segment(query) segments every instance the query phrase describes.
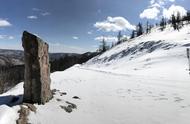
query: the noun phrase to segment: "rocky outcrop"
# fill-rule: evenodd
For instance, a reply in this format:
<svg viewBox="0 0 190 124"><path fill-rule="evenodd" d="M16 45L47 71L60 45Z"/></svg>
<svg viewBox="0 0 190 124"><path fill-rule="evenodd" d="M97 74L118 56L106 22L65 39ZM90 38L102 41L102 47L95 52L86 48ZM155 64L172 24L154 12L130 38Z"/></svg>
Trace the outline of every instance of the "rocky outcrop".
<svg viewBox="0 0 190 124"><path fill-rule="evenodd" d="M22 44L24 49L24 53L25 69L24 89L23 103L24 102L29 103L33 103L44 104L49 101L52 97L52 94L50 88L50 68L48 51L49 47L47 43L43 42L41 39L34 35L25 31L24 30L22 40Z"/></svg>

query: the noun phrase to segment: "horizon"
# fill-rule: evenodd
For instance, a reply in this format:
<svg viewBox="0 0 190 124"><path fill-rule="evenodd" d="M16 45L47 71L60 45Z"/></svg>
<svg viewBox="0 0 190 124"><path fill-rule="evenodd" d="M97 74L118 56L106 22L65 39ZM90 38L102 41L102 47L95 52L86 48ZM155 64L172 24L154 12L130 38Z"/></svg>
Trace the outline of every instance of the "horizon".
<svg viewBox="0 0 190 124"><path fill-rule="evenodd" d="M119 31L122 31L122 35L129 36L131 32L140 21L144 24L148 21L153 24L154 24L160 20L162 16L168 19L174 12L179 11L183 16L186 11L190 10L189 3L190 5L190 1L186 0L149 0L141 1L139 5L137 0L128 0L130 1L122 0L115 1L103 0L83 0L79 1L71 0L57 0L53 1L49 0L35 0L31 1L17 0L12 1L10 0L3 0L0 6L0 45L0 49L23 50L21 43L21 35L24 30L26 30L41 37L45 41L49 44L50 49L50 53L79 53L92 52L98 49L99 43L102 39L103 35L108 43L115 42L117 41L117 35Z"/></svg>

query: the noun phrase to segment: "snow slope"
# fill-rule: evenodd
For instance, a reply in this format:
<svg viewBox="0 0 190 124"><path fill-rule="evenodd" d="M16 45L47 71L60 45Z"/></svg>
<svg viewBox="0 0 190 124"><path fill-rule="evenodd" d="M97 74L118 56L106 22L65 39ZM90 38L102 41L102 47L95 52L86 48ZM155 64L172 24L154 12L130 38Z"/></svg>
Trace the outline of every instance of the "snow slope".
<svg viewBox="0 0 190 124"><path fill-rule="evenodd" d="M182 79L188 77L188 73L184 70L188 69L188 62L186 52L186 48L190 46L190 25L187 25L186 27L180 30L180 32L173 30L173 28L168 26L167 29L162 32L157 28L153 29L152 33L148 34L149 35L144 34L143 36L135 38L135 39L116 46L112 49L105 53L90 60L85 66L93 69L99 69L112 72L126 74L131 74L151 76L157 76L171 78L177 75L176 79Z"/></svg>
<svg viewBox="0 0 190 124"><path fill-rule="evenodd" d="M35 105L37 108L37 113L31 112L29 116L29 123L36 124L106 124L190 124L190 76L188 73L188 63L186 55L186 48L190 46L190 26L187 26L178 32L169 27L165 31L161 32L157 29L154 29L152 33L134 39L129 42L126 42L117 46L101 55L94 58L82 65L76 65L62 72L56 72L51 74L51 88L56 90L54 97L51 101L44 105ZM15 88L0 96L0 101L5 98L0 107L0 124L15 124L14 120L18 119L18 114L13 114L18 111L18 105L9 108L6 104L10 101L8 96L13 95L18 95L23 94L23 83L21 83L15 87ZM68 102L76 104L77 108L70 113L68 113L60 106L68 106ZM73 99L73 96L77 96L81 99ZM67 92L66 96L63 92Z"/></svg>

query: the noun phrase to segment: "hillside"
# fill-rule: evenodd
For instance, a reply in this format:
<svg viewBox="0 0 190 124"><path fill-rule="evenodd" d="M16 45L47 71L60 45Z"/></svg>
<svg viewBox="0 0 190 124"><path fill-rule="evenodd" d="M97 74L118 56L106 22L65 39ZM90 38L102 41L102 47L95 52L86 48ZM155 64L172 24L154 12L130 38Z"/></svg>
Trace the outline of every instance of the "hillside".
<svg viewBox="0 0 190 124"><path fill-rule="evenodd" d="M0 66L15 65L20 65L24 64L24 52L21 50L14 50L4 49L0 49ZM50 61L53 61L57 59L58 61L60 58L64 58L65 56L74 57L80 58L82 55L83 54L71 53L52 53L48 54L50 55Z"/></svg>
<svg viewBox="0 0 190 124"><path fill-rule="evenodd" d="M162 31L159 30L159 27L153 29L152 33L143 35L134 39L114 47L114 48L101 55L94 58L87 62L84 66L93 69L100 69L105 71L118 73L121 74L131 74L151 76L159 76L169 78L176 76L177 79L188 77L188 61L187 57L186 48L190 47L190 25L186 26L179 31L174 31L172 27L168 26L166 30Z"/></svg>
<svg viewBox="0 0 190 124"><path fill-rule="evenodd" d="M93 58L86 63L80 65L76 65L64 71L51 73L51 89L54 89L54 98L48 103L44 105L35 105L37 109L36 112L30 112L29 118L28 122L34 124L60 124L64 123L69 124L139 124L189 124L190 110L190 82L189 84L190 76L188 70L188 62L186 52L186 48L190 47L190 25L186 25L179 32L168 26L162 33L157 27L153 29L152 33L146 34L119 45L100 55ZM18 118L19 114L17 112L19 108L19 102L22 98L23 90L23 83L19 83L16 87L1 95L0 96L1 105L0 108L0 123L5 124L14 124ZM69 113L64 110L65 107L72 104L76 105ZM12 101L15 96L19 99L16 101ZM8 105L14 106L9 108Z"/></svg>

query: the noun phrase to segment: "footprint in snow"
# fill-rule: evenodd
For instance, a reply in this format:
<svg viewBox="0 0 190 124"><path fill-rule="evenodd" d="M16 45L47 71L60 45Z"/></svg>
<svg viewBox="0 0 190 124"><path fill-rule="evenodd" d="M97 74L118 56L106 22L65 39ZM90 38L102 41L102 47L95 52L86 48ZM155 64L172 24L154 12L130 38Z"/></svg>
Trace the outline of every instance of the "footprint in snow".
<svg viewBox="0 0 190 124"><path fill-rule="evenodd" d="M168 98L159 98L154 100L157 100L155 101L160 100L158 101L164 100L168 100Z"/></svg>
<svg viewBox="0 0 190 124"><path fill-rule="evenodd" d="M174 97L175 101L174 99L174 102L180 102L184 100L185 99L183 99L179 97Z"/></svg>

